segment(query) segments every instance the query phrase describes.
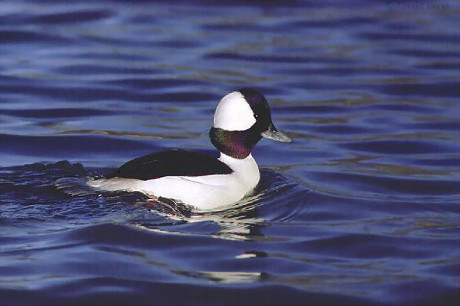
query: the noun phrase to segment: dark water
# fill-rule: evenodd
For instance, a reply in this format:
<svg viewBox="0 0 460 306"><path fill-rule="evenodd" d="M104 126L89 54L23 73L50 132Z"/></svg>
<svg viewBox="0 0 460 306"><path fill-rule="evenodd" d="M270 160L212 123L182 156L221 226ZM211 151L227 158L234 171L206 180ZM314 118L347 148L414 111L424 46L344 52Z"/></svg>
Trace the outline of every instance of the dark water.
<svg viewBox="0 0 460 306"><path fill-rule="evenodd" d="M232 1L221 4L210 1L4 1L0 3L0 305L381 305L456 305L460 299L459 176L460 8L455 1L376 1L372 2L274 1ZM262 169L262 180L254 196L232 207L215 212L199 213L171 205L153 202L141 194L100 194L82 187L85 177L100 174L133 157L171 147L212 150L207 134L215 107L223 94L245 85L261 89L270 101L276 126L296 140L291 144L283 145L262 141L253 153Z"/></svg>

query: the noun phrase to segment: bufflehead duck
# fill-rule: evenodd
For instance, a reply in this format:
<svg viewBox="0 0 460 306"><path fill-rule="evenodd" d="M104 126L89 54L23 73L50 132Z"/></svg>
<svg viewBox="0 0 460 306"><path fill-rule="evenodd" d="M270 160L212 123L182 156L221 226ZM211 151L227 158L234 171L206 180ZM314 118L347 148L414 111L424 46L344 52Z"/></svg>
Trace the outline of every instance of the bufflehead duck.
<svg viewBox="0 0 460 306"><path fill-rule="evenodd" d="M183 150L172 150L150 154L127 162L115 171L104 178L88 181L89 185L101 190L112 191L122 190L127 191L138 191L149 195L177 200L201 210L206 210L236 203L253 190L260 180L259 168L251 154L252 149L262 137L281 142L291 142L290 138L276 129L272 122L269 106L264 96L254 89L245 88L230 93L223 97L216 109L214 116L214 123L209 133L211 142L220 152L220 157L216 158L202 153Z"/></svg>

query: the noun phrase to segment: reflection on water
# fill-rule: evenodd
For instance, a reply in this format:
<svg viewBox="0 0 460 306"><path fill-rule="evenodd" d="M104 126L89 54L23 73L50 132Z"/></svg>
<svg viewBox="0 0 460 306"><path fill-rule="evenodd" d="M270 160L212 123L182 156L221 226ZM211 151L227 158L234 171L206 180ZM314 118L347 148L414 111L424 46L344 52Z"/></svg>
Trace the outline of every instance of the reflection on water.
<svg viewBox="0 0 460 306"><path fill-rule="evenodd" d="M238 283L253 282L259 280L262 274L258 272L207 272L199 272L194 276L189 275L187 276L195 277L204 278L215 283L230 284L234 283Z"/></svg>

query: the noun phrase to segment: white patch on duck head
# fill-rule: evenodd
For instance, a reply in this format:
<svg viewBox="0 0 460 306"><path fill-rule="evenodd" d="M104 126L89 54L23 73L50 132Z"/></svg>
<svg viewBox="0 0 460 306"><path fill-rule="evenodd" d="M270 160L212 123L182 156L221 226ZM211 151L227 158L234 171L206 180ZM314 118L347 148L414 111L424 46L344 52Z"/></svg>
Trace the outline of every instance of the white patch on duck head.
<svg viewBox="0 0 460 306"><path fill-rule="evenodd" d="M244 97L239 91L235 91L228 94L221 100L216 109L214 117L214 127L229 131L240 131L247 130L256 123L256 118L255 120L254 114L250 106L247 102Z"/></svg>

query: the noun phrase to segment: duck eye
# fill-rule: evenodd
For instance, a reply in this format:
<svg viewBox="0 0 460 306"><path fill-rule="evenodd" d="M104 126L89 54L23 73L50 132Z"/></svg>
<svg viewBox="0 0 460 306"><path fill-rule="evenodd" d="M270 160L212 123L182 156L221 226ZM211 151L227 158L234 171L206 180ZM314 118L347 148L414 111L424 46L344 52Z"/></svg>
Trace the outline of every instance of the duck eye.
<svg viewBox="0 0 460 306"><path fill-rule="evenodd" d="M254 116L256 119L260 116L258 114L254 114Z"/></svg>

